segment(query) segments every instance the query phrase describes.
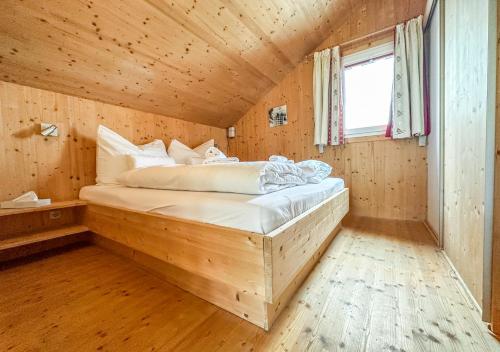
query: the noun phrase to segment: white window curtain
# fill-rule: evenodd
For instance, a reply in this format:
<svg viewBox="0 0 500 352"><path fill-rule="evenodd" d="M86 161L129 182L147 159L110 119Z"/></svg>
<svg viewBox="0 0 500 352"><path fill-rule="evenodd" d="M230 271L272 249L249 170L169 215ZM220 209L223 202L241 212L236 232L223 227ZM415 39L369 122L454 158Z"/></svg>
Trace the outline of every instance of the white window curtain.
<svg viewBox="0 0 500 352"><path fill-rule="evenodd" d="M422 15L411 20L404 24L397 25L395 31L395 45L393 107L388 132L394 139L409 138L415 136L422 136L427 134L426 117L424 111L424 77L423 44Z"/></svg>
<svg viewBox="0 0 500 352"><path fill-rule="evenodd" d="M320 52L314 53L313 86L313 97L314 119L315 126L314 133L314 144L319 146L321 152L323 150L323 146L343 144L343 128L342 113L341 94L340 51L338 45L337 47L326 49Z"/></svg>

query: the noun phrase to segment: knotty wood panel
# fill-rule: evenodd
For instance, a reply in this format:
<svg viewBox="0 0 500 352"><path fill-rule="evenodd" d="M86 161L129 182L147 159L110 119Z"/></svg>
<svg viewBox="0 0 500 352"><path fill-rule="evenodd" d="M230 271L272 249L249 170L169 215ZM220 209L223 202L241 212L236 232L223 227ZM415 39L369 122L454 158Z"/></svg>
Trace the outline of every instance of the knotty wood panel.
<svg viewBox="0 0 500 352"><path fill-rule="evenodd" d="M264 252L267 276L266 289L266 300L270 303L276 303L276 298L282 295L283 293L313 255L322 245L332 232L340 223L349 210L349 192L346 188L334 198L319 204L314 212L293 219L293 226L287 224L274 230L264 238Z"/></svg>
<svg viewBox="0 0 500 352"><path fill-rule="evenodd" d="M334 166L334 175L344 178L351 194L351 213L357 215L386 218L424 220L426 213L426 148L418 147L416 140L393 141L382 138L364 138L340 147L327 147L325 154L319 154L313 142L312 72L313 66L312 59L306 58L275 87L250 109L236 125L237 138L229 140L230 154L234 154L244 160L266 159L272 154L281 154L296 160L313 158L325 161ZM423 13L426 1L414 1L405 6L400 2L358 1L351 4L349 15L336 25L334 33L318 47L318 50L374 32ZM271 129L266 118L269 108L287 103L288 111L288 125ZM343 52L347 53L390 40L391 36L381 36L343 48Z"/></svg>
<svg viewBox="0 0 500 352"><path fill-rule="evenodd" d="M208 1L116 0L101 1L29 0L6 0L0 2L0 79L41 88L211 125L226 127L239 118L267 91L284 77L305 55L325 39L352 6L352 0L322 1L297 1L281 0L247 1L213 0ZM389 11L398 2L403 10L411 5L412 0L376 0L361 3L387 4Z"/></svg>
<svg viewBox="0 0 500 352"><path fill-rule="evenodd" d="M86 247L18 265L4 266L0 272L0 323L1 329L0 350L13 352L38 350L47 351L205 351L382 351L498 351L499 345L488 333L473 305L462 295L461 288L443 257L422 225L414 222L376 221L369 219L356 219L345 224L305 282L275 323L271 331L267 332L144 271L132 263L97 247Z"/></svg>
<svg viewBox="0 0 500 352"><path fill-rule="evenodd" d="M83 223L88 226L91 231L109 239L130 247L185 270L215 282L220 281L227 285L233 285L242 291L252 295L265 297L263 246L263 236L245 231L166 216L112 207L89 204L86 208Z"/></svg>
<svg viewBox="0 0 500 352"><path fill-rule="evenodd" d="M81 222L94 233L109 241L95 241L130 258L147 267L151 266L153 271L175 284L267 330L308 273L324 248L324 243L331 240L335 231L348 210L348 190L345 189L266 235L157 214L92 204L86 205ZM118 243L113 245L110 241Z"/></svg>
<svg viewBox="0 0 500 352"><path fill-rule="evenodd" d="M493 332L494 331L500 339L500 41L497 41L497 75L496 80L497 84L496 109L495 134L496 141L495 166L495 188L494 195L493 240L492 271L492 302L491 306L492 310L491 319ZM497 6L497 39L500 38L500 6Z"/></svg>
<svg viewBox="0 0 500 352"><path fill-rule="evenodd" d="M488 64L488 2L472 2L464 0L445 1L445 83L446 90L444 104L445 113L444 150L444 249L468 287L478 304L482 306L483 264L483 252L485 224L484 211L485 187L486 123Z"/></svg>
<svg viewBox="0 0 500 352"><path fill-rule="evenodd" d="M28 190L35 190L41 198L49 197L55 200L68 200L77 198L79 190L82 186L95 183L95 138L98 124L104 124L136 143L145 143L157 138L169 143L171 138L178 138L190 145L196 145L213 137L224 151L227 144L225 130L97 102L5 82L0 82L0 181L0 200L11 199ZM40 122L55 122L59 128L59 137L44 137L39 134Z"/></svg>
<svg viewBox="0 0 500 352"><path fill-rule="evenodd" d="M261 327L266 327L265 283L263 245L263 236L249 232L165 216L89 204L84 214L83 222L93 232L109 241L100 241L97 236L97 242L148 267L169 281ZM109 240L114 241L118 245L113 245ZM122 246L130 247L129 251Z"/></svg>
<svg viewBox="0 0 500 352"><path fill-rule="evenodd" d="M0 218L0 240L3 240L17 237L19 235L28 233L39 232L46 230L60 228L66 225L75 224L77 221L78 209L72 208L64 208L59 209L60 217L56 219L52 219L50 216L50 210L38 212L18 214L7 217Z"/></svg>

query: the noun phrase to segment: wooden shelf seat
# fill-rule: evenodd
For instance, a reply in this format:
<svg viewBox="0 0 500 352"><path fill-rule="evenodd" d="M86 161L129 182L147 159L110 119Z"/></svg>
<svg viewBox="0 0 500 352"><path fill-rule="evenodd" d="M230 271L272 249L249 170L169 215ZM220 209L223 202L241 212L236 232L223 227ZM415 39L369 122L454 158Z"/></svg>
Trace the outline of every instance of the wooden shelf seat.
<svg viewBox="0 0 500 352"><path fill-rule="evenodd" d="M52 210L73 207L85 206L87 203L81 200L72 200L68 201L53 202L52 204L46 206L26 208L1 209L0 210L0 217L13 215L38 212Z"/></svg>
<svg viewBox="0 0 500 352"><path fill-rule="evenodd" d="M65 226L60 228L31 233L20 235L6 239L0 241L0 250L10 249L30 244L62 237L66 236L80 233L85 232L89 230L87 226L81 225L71 225L69 226Z"/></svg>

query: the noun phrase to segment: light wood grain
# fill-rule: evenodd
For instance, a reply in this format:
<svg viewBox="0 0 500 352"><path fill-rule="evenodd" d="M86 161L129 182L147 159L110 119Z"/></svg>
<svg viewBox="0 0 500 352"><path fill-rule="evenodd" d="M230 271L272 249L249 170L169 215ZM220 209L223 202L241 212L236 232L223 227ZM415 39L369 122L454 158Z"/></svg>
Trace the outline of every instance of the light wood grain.
<svg viewBox="0 0 500 352"><path fill-rule="evenodd" d="M311 271L325 252L333 240L342 228L343 227L339 224L332 232L328 234L321 244L315 250L310 258L306 260L301 255L298 260L303 263L297 272L295 272L291 280L287 282L287 286L278 294L272 299L272 303L266 303L267 313L267 325L271 326L278 317L281 312L288 306L288 303L306 279Z"/></svg>
<svg viewBox="0 0 500 352"><path fill-rule="evenodd" d="M139 268L130 261L121 259L98 247L85 247L18 265L3 266L0 274L0 334L0 350L23 351L35 350L50 351L238 351L369 351L432 351L495 352L500 347L488 333L473 306L463 296L454 275L421 224L409 222L379 221L368 219L355 219L344 226L300 289L278 318L270 332L266 333L254 325L169 284Z"/></svg>
<svg viewBox="0 0 500 352"><path fill-rule="evenodd" d="M348 211L348 191L347 188L265 235L163 215L89 203L85 208L82 221L91 231L100 236L95 237L95 242L135 261L174 284L251 322L258 326L268 330L280 311L315 263L324 248L324 243L331 240L342 219Z"/></svg>
<svg viewBox="0 0 500 352"><path fill-rule="evenodd" d="M350 8L350 0L297 2L284 0L246 1L212 0L208 1L112 0L103 2L46 0L42 4L36 0L5 0L0 3L0 79L136 109L226 128L238 119L309 52L328 36ZM396 1L378 0L391 14ZM404 0L402 7L411 6L412 1Z"/></svg>
<svg viewBox="0 0 500 352"><path fill-rule="evenodd" d="M26 234L3 240L0 240L0 250L10 249L35 243L43 241L51 240L57 238L63 237L85 232L89 230L87 226L81 225L70 225L61 228Z"/></svg>
<svg viewBox="0 0 500 352"><path fill-rule="evenodd" d="M224 309L229 312L258 326L265 327L267 316L266 304L264 303L263 298L256 294L240 288L231 283L224 282L224 280L214 280L200 275L192 270L187 270L173 264L136 250L130 247L102 236L93 234L92 239L93 243L123 257L133 261L138 264L147 271L150 272L166 281Z"/></svg>
<svg viewBox="0 0 500 352"><path fill-rule="evenodd" d="M58 214L57 218L51 217L51 210L40 211L16 214L0 217L0 240L3 241L20 235L39 232L47 230L60 228L79 222L79 209L72 207L65 207L63 208L57 209Z"/></svg>
<svg viewBox="0 0 500 352"><path fill-rule="evenodd" d="M89 204L83 218L84 223L93 232L101 236L106 240L95 239L97 243L128 257L148 268L168 281L261 327L266 327L265 293L265 283L263 252L263 235L161 215Z"/></svg>
<svg viewBox="0 0 500 352"><path fill-rule="evenodd" d="M295 160L318 159L333 165L335 175L343 178L351 191L350 210L354 215L396 219L424 220L426 213L426 148L418 147L416 140L393 141L382 138L349 139L347 144L341 147L328 147L324 154L320 154L313 144L313 134L312 77L313 61L309 58L304 60L254 106L236 124L236 138L229 140L229 151L244 160L264 160L273 154L281 154ZM359 1L351 2L348 15L335 24L335 32L315 49L318 50L345 42L374 32L423 13L426 1L420 0L407 3L388 1ZM287 104L288 118L288 125L270 129L267 118L269 108ZM391 34L386 34L355 43L341 49L345 54L391 40Z"/></svg>
<svg viewBox="0 0 500 352"><path fill-rule="evenodd" d="M15 209L17 208L7 209L0 209L0 217L5 216L9 216L17 214L31 213L38 212L43 212L48 210L61 209L71 207L77 207L86 205L86 202L82 200L68 200L70 201L53 202L49 205L39 207L25 208L21 208Z"/></svg>
<svg viewBox="0 0 500 352"><path fill-rule="evenodd" d="M0 262L24 256L65 245L69 243L85 240L87 235L83 234L88 231L87 227L81 224L81 219L82 209L87 204L83 201L73 200L74 201L55 202L50 205L36 208L16 209L0 209ZM71 237L77 237L74 239L68 239Z"/></svg>
<svg viewBox="0 0 500 352"><path fill-rule="evenodd" d="M168 145L172 138L177 138L191 146L195 146L213 137L221 149L226 150L227 141L225 130L110 105L51 92L0 81L0 178L2 182L0 189L0 200L12 199L29 190L35 190L40 198L50 198L54 201L77 199L79 191L82 186L95 183L96 135L97 125L103 124L121 134L135 143L140 144L156 139L161 139ZM41 121L55 123L59 129L59 137L44 137L39 134Z"/></svg>
<svg viewBox="0 0 500 352"><path fill-rule="evenodd" d="M266 300L270 303L276 303L276 299L285 291L294 277L296 277L309 260L322 245L344 217L349 210L349 190L345 189L333 198L320 203L309 212L299 216L283 226L276 229L264 237L264 255L266 267L270 267L268 279L270 283L266 289Z"/></svg>
<svg viewBox="0 0 500 352"><path fill-rule="evenodd" d="M55 249L64 248L70 245L85 243L90 243L91 238L89 232L78 232L65 236L61 236L41 241L37 239L36 241L27 245L17 246L0 250L0 263L5 263L28 257L26 260L30 259L32 255L43 255L43 252L49 252Z"/></svg>
<svg viewBox="0 0 500 352"><path fill-rule="evenodd" d="M256 295L264 296L263 236L245 231L157 214L91 204L89 204L84 214L83 223L89 227L93 232L166 262L210 280L223 282Z"/></svg>
<svg viewBox="0 0 500 352"><path fill-rule="evenodd" d="M492 324L492 329L500 340L500 41L497 41L497 89L496 100L497 104L496 108L495 139L496 137L495 148L496 152L495 157L495 180L494 203L493 234L492 273L492 308L491 312ZM497 6L497 38L500 38L500 6Z"/></svg>
<svg viewBox="0 0 500 352"><path fill-rule="evenodd" d="M485 222L484 201L485 197L486 115L486 84L488 76L487 66L488 30L488 2L474 3L463 0L458 1L445 1L445 44L444 83L446 91L444 101L444 207L443 218L444 226L443 233L444 249L478 303L482 307L483 281L483 250L485 230ZM464 95L464 86L469 87ZM469 50L463 50L465 44Z"/></svg>

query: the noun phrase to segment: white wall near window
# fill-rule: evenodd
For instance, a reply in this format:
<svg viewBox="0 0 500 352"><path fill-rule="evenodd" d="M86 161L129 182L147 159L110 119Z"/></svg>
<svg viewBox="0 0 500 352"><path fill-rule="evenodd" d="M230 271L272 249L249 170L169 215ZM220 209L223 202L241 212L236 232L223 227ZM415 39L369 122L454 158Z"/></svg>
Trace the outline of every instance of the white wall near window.
<svg viewBox="0 0 500 352"><path fill-rule="evenodd" d="M385 44L354 53L342 58L344 109L344 124L346 137L352 137L384 134L390 116L394 66L393 57L393 42Z"/></svg>

